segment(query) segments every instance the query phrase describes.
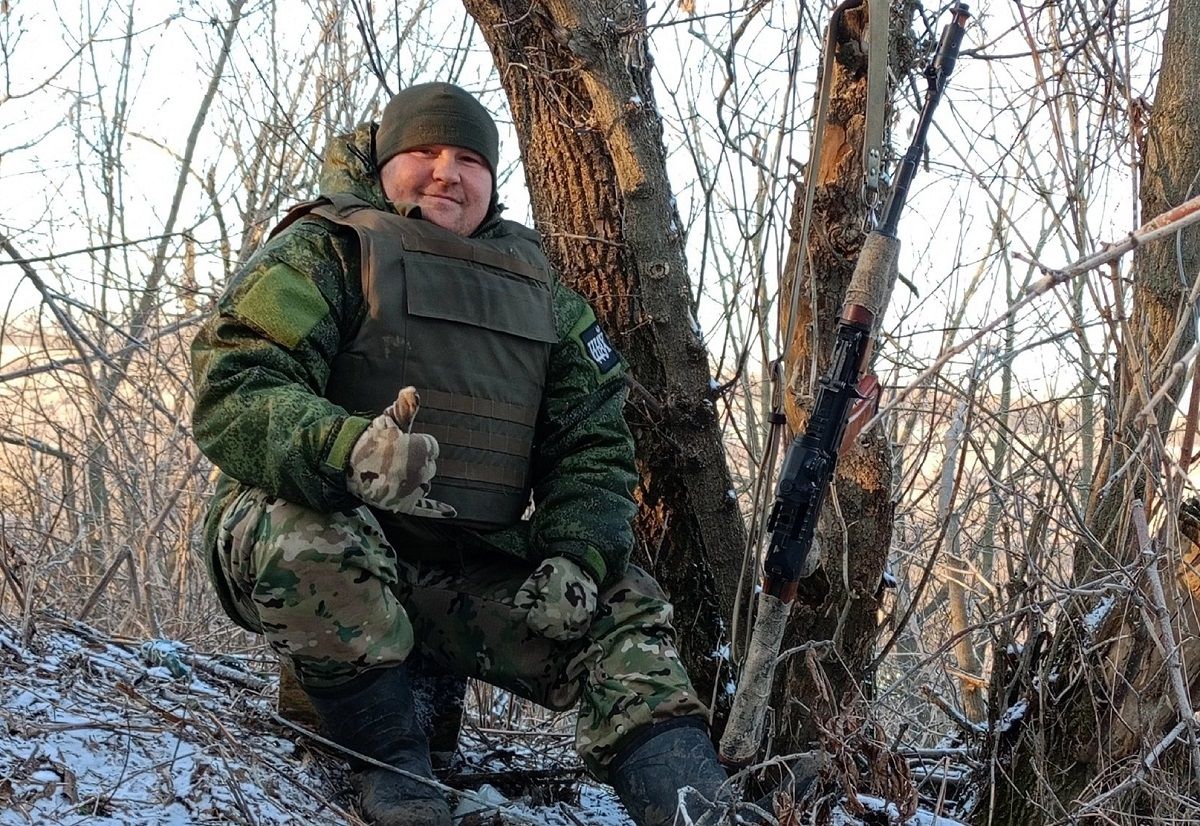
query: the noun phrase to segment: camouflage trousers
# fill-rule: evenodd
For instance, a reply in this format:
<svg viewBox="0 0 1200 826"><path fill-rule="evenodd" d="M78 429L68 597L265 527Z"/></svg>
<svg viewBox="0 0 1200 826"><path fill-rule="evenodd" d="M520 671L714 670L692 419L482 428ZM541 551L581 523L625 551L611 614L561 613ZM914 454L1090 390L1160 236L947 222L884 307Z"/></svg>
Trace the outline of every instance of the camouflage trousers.
<svg viewBox="0 0 1200 826"><path fill-rule="evenodd" d="M366 669L404 661L415 649L422 660L448 673L480 679L557 711L580 704L575 745L588 768L601 779L619 744L631 733L655 721L706 713L676 652L671 606L652 576L631 565L622 578L601 592L596 616L583 639L557 642L534 633L525 622L526 609L514 606L515 595L536 564L501 554L467 556L451 562L410 561L397 554L367 507L343 513L321 513L248 488L233 499L221 514L214 574L225 579L242 624L260 630L277 654L291 659L302 682L313 687L334 687Z"/></svg>

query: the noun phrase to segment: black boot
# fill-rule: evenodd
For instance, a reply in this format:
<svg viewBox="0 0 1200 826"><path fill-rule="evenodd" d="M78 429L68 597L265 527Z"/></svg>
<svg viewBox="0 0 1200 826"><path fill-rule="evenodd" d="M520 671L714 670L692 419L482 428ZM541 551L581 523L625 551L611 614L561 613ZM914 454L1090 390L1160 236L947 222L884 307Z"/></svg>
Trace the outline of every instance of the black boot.
<svg viewBox="0 0 1200 826"><path fill-rule="evenodd" d="M409 676L404 665L366 672L345 685L332 689L306 689L330 739L342 746L417 776L433 779L428 741L416 718ZM432 786L376 766L351 758L354 785L360 796L362 815L377 826L451 826L450 810L441 792Z"/></svg>
<svg viewBox="0 0 1200 826"><path fill-rule="evenodd" d="M426 659L420 658L415 649L405 661L405 666L409 671L417 717L428 736L432 765L436 771L452 766L458 757L457 750L464 713L467 679L444 671Z"/></svg>
<svg viewBox="0 0 1200 826"><path fill-rule="evenodd" d="M680 802L679 790L688 786L696 791L685 794L683 803L691 822L710 824L732 822L733 794L702 720L695 716L660 722L634 734L622 747L610 766L610 780L626 810L638 826L666 826L690 821L676 817Z"/></svg>

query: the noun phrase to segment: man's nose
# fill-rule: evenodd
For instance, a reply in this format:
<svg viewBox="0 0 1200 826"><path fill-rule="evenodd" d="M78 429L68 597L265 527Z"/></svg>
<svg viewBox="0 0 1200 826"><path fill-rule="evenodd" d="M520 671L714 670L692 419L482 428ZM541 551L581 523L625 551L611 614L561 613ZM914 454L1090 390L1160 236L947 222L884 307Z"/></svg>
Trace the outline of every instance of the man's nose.
<svg viewBox="0 0 1200 826"><path fill-rule="evenodd" d="M458 180L460 176L459 162L455 156L449 152L443 152L438 154L434 160L433 167L433 174L436 179L453 182Z"/></svg>

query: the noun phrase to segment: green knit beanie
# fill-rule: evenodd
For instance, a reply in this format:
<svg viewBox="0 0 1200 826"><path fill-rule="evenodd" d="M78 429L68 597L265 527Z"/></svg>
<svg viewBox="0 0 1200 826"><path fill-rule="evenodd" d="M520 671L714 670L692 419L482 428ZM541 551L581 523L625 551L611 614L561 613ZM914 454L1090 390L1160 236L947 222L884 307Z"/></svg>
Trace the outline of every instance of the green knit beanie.
<svg viewBox="0 0 1200 826"><path fill-rule="evenodd" d="M463 89L450 83L433 82L411 86L397 93L385 107L376 136L376 162L379 169L398 153L417 146L436 144L465 147L480 154L490 166L494 186L498 161L498 131L492 116L475 97Z"/></svg>

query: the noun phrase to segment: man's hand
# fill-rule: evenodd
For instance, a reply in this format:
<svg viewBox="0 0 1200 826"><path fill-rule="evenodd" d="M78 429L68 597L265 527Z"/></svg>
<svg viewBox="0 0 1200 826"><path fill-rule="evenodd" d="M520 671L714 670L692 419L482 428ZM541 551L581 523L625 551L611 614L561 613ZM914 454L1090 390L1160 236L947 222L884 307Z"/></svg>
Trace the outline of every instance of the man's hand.
<svg viewBox="0 0 1200 826"><path fill-rule="evenodd" d="M367 504L394 513L431 518L449 518L456 515L454 508L444 503L425 498L437 469L438 443L432 435L409 433L419 407L419 397L414 387L404 387L399 393L396 401L372 421L353 446L347 471L347 489Z"/></svg>
<svg viewBox="0 0 1200 826"><path fill-rule="evenodd" d="M519 589L515 601L516 607L527 609L526 622L533 630L550 639L564 641L579 639L588 630L597 607L597 583L577 563L564 557L554 557L543 561Z"/></svg>

